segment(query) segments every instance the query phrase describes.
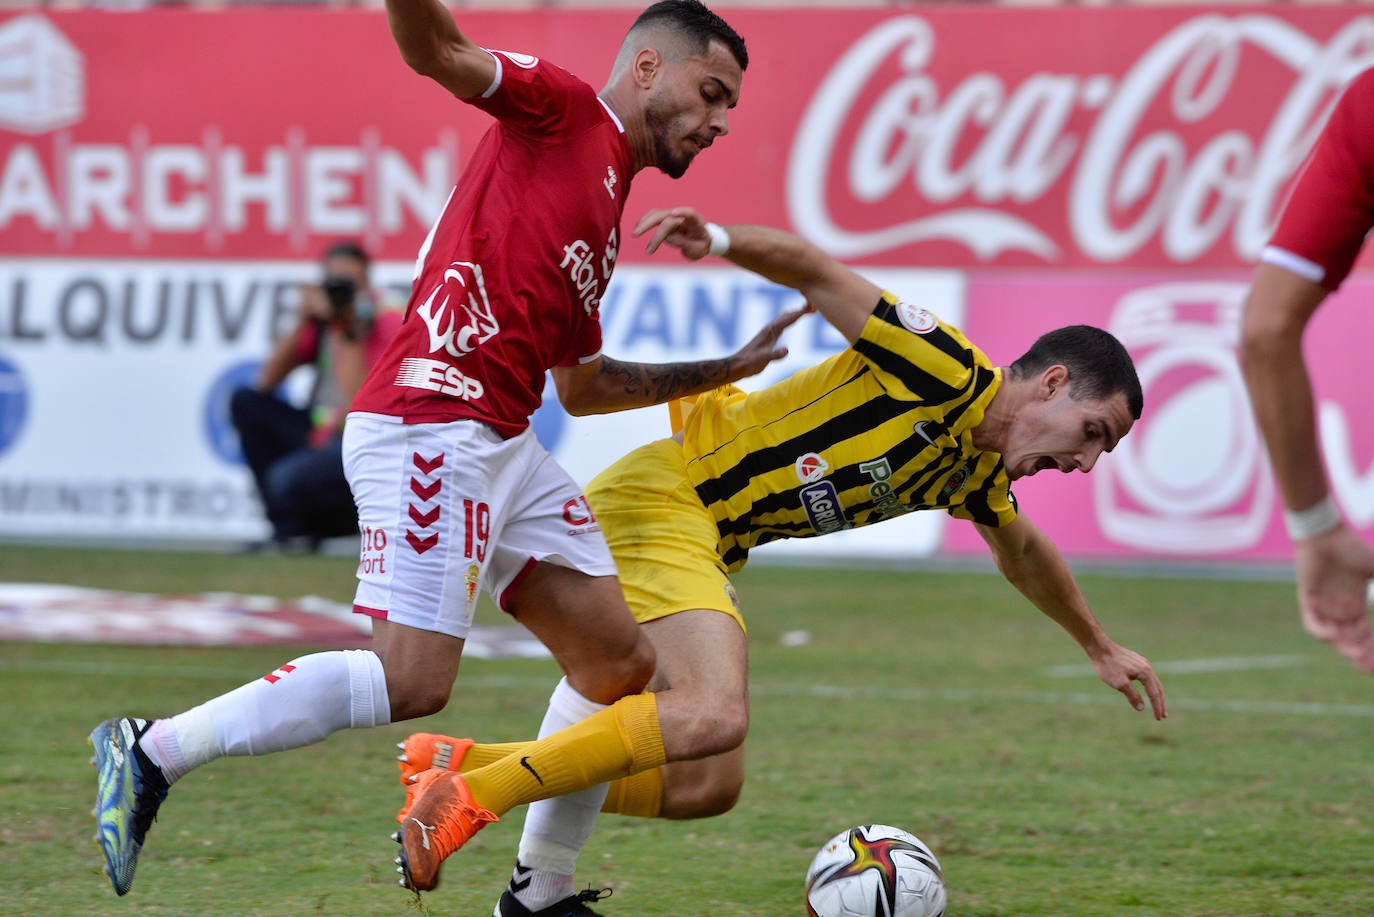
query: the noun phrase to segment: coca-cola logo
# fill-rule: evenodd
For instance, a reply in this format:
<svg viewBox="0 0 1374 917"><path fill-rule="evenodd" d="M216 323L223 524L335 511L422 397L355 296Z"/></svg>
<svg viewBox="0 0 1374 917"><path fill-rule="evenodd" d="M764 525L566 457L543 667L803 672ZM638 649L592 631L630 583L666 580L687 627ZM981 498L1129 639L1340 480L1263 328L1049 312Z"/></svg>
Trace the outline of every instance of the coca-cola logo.
<svg viewBox="0 0 1374 917"><path fill-rule="evenodd" d="M917 15L890 18L858 39L827 73L802 116L790 156L786 199L794 226L839 257L858 258L929 243L959 246L984 262L1011 255L1018 263L1114 263L1145 254L1162 263L1195 263L1221 250L1225 262L1253 260L1273 230L1285 185L1309 149L1341 87L1374 62L1374 17L1353 18L1323 44L1280 17L1206 14L1188 19L1161 36L1118 73L1034 72L1014 84L997 72L975 71L946 86L928 72L937 52L937 33ZM1286 95L1251 90L1256 69L1287 82Z"/></svg>

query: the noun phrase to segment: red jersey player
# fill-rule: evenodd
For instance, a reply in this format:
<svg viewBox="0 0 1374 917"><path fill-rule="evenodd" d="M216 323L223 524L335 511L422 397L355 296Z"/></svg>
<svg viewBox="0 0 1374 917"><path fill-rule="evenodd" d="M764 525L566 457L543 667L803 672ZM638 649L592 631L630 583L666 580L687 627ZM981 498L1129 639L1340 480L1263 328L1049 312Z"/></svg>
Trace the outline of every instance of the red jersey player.
<svg viewBox="0 0 1374 917"><path fill-rule="evenodd" d="M1317 438L1312 387L1302 353L1302 334L1317 307L1345 280L1374 222L1374 69L1357 75L1342 95L1301 172L1269 245L1264 249L1250 289L1243 314L1241 362L1249 393L1286 504L1285 521L1295 546L1299 604L1306 632L1327 642L1361 668L1374 673L1374 647L1367 609L1367 585L1374 576L1374 551L1346 526L1330 494Z"/></svg>
<svg viewBox="0 0 1374 917"><path fill-rule="evenodd" d="M461 777L436 770L441 779L422 782L401 832L403 884L418 890L436 886L440 863L482 825L513 805L587 788L663 761L665 755L655 696L641 692L655 668L653 648L626 608L607 546L579 488L539 445L528 425L549 369L565 408L575 415L651 405L751 375L784 354L776 339L799 312L782 315L731 358L658 367L623 363L602 355L597 308L620 247L619 221L633 174L650 166L678 178L697 154L726 132L748 60L742 38L696 0L665 0L646 9L627 32L601 93L552 64L527 54L485 50L463 35L440 0L387 0L388 23L403 57L412 68L496 118L422 248L406 320L354 402L345 430L344 457L362 532L355 610L374 617L372 649L311 654L192 710L153 722L122 716L95 728L98 837L116 893L127 893L146 832L171 783L217 756L267 753L317 742L339 729L370 727L442 710L451 692L479 591L485 589L546 644L567 675L552 698L540 740L519 757Z"/></svg>

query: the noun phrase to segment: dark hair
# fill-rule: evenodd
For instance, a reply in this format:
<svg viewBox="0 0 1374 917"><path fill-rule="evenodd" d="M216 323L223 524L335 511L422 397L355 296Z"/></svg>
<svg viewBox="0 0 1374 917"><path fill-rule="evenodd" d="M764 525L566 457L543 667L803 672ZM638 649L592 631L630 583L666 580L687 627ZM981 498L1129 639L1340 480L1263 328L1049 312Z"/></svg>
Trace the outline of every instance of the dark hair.
<svg viewBox="0 0 1374 917"><path fill-rule="evenodd" d="M345 240L334 243L324 252L323 261L335 257L346 257L359 261L366 270L369 264L370 259L360 243L349 240Z"/></svg>
<svg viewBox="0 0 1374 917"><path fill-rule="evenodd" d="M1104 330L1086 325L1074 325L1051 331L1038 338L1028 351L1010 366L1012 379L1025 379L1055 365L1062 365L1069 371L1069 396L1075 400L1098 400L1107 398L1119 392L1126 396L1133 419L1139 419L1143 408L1143 394L1134 364L1128 352L1118 339Z"/></svg>
<svg viewBox="0 0 1374 917"><path fill-rule="evenodd" d="M725 45L735 58L742 72L748 68L748 55L743 38L720 17L697 0L661 0L643 11L631 26L631 31L647 24L656 25L661 24L690 39L698 52L705 53L712 39Z"/></svg>

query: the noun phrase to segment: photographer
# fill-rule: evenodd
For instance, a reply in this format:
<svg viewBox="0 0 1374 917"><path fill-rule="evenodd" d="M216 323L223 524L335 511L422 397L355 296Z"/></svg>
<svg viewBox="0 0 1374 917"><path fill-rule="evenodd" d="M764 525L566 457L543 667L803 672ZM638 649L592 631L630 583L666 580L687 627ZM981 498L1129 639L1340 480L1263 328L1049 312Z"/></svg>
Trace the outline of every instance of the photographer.
<svg viewBox="0 0 1374 917"><path fill-rule="evenodd" d="M368 256L356 242L340 242L326 250L323 260L323 281L301 285L299 319L293 330L278 340L264 363L254 386L239 389L231 396L230 413L273 532L269 547L286 551L314 551L323 538L353 534L357 530L356 509L342 468L341 439L343 417L357 390L401 322L398 310L378 308L379 299L368 283ZM294 369L313 365L316 375L307 407L296 407L279 398L274 392Z"/></svg>

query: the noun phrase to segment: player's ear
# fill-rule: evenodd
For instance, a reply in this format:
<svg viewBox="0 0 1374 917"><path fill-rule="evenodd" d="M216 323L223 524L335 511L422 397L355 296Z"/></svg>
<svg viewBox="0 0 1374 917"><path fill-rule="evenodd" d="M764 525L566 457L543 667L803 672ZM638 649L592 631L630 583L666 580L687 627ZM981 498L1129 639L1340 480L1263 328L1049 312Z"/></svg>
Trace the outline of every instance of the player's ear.
<svg viewBox="0 0 1374 917"><path fill-rule="evenodd" d="M656 49L650 48L643 48L635 56L633 66L633 73L636 85L645 90L650 87L662 69L663 63L662 57Z"/></svg>
<svg viewBox="0 0 1374 917"><path fill-rule="evenodd" d="M1041 397L1048 399L1063 389L1066 395L1069 382L1069 370L1061 364L1056 364L1049 367L1041 374L1039 386Z"/></svg>

